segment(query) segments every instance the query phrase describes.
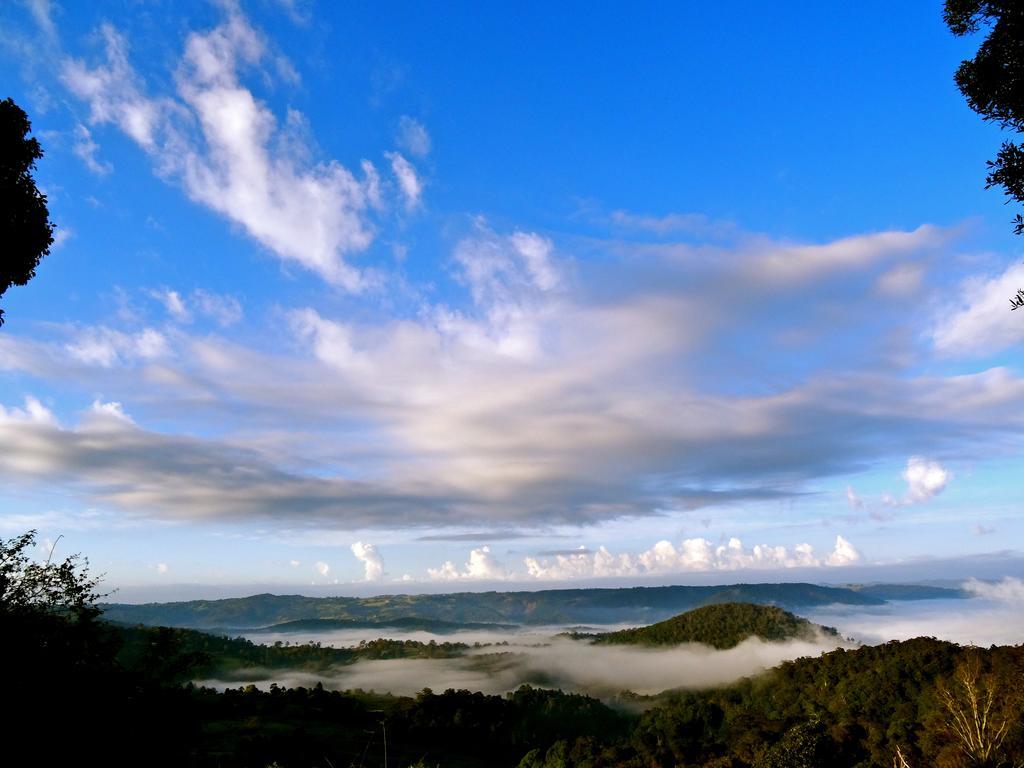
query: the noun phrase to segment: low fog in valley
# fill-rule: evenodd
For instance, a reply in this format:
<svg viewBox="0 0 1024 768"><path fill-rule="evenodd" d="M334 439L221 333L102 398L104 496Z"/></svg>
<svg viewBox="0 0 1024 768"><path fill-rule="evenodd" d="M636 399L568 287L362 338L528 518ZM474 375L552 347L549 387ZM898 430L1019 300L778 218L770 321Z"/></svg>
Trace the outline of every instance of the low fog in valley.
<svg viewBox="0 0 1024 768"><path fill-rule="evenodd" d="M401 659L360 661L350 666L340 666L327 673L281 673L277 671L247 670L233 680L205 680L203 684L223 688L254 682L264 687L274 683L283 686L312 686L321 681L325 687L341 690L357 688L410 696L425 688L441 691L450 688L501 694L525 684L608 696L627 691L649 696L670 688L703 688L721 685L762 671L789 659L820 654L843 644L823 635L815 642L799 641L773 643L750 637L732 649L720 650L695 643L664 649L590 645L585 641L538 635L532 632L504 636L509 645L481 647L455 659ZM450 641L466 641L462 633L435 638Z"/></svg>
<svg viewBox="0 0 1024 768"><path fill-rule="evenodd" d="M254 683L260 686L311 686L319 682L332 690L361 689L409 696L427 688L439 691L451 688L501 694L525 684L610 696L626 691L648 696L673 688L699 689L720 686L763 671L791 659L817 655L838 648L925 636L979 646L1015 642L1024 631L1024 581L1009 578L997 583L969 581L963 585L969 599L898 601L879 606L832 606L804 612L811 621L838 629L840 638L820 634L815 641L766 642L752 636L732 649L720 650L694 643L670 648L595 645L557 635L574 627L527 627L504 631L474 630L440 634L423 631L387 631L376 628L297 632L252 632L246 636L255 643L319 643L326 646L348 647L386 635L390 639L465 643L474 647L460 658L363 660L322 673L251 669L241 671L230 680L202 680L202 684L222 688ZM585 627L590 632L615 631L624 624Z"/></svg>

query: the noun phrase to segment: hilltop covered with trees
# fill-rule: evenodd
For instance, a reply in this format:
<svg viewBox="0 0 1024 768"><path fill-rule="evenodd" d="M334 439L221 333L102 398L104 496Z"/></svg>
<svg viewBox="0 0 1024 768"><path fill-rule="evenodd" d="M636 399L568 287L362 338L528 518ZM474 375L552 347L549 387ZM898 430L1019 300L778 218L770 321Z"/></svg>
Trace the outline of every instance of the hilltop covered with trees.
<svg viewBox="0 0 1024 768"><path fill-rule="evenodd" d="M593 635L573 634L577 639L589 639L595 644L620 645L665 646L687 643L700 643L719 649L732 648L753 636L767 641L812 640L822 633L837 636L835 629L819 626L778 607L737 603L727 603L701 607L652 625Z"/></svg>

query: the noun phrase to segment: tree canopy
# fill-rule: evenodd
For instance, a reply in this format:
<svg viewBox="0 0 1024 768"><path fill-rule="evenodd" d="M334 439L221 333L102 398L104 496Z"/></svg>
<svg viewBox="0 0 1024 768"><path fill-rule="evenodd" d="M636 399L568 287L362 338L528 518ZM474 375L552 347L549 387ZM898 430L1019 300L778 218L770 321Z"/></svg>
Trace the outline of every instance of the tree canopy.
<svg viewBox="0 0 1024 768"><path fill-rule="evenodd" d="M10 97L0 102L0 243L4 244L0 252L0 298L13 285L25 285L35 274L41 258L48 254L53 241L54 226L49 220L46 196L39 191L32 175L36 162L44 154L37 139L27 137L31 130L31 124L26 114ZM4 324L4 313L0 308L0 325Z"/></svg>
<svg viewBox="0 0 1024 768"><path fill-rule="evenodd" d="M981 43L974 58L962 62L955 74L956 83L971 109L981 115L983 120L996 123L1003 129L1024 133L1024 4L1017 0L945 0L944 20L955 36L966 36L988 29L988 35ZM1024 147L1011 140L1005 140L993 161L988 161L986 188L1001 187L1010 202L1024 203ZM1014 220L1016 234L1024 233L1024 216L1018 213Z"/></svg>

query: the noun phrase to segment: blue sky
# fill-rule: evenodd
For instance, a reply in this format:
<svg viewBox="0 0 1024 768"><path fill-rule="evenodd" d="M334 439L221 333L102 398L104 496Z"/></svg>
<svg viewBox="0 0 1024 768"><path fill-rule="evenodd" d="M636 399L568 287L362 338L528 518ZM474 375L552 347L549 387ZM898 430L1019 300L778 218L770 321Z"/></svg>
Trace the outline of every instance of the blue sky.
<svg viewBox="0 0 1024 768"><path fill-rule="evenodd" d="M87 554L110 586L141 596L264 585L366 592L524 584L805 578L838 582L910 563L936 578L976 567L1019 569L1020 512L1023 323L1006 301L1024 282L1021 247L999 192L982 188L986 164L1003 137L966 108L951 73L979 42L952 38L936 4L739 3L633 7L527 4L498 8L300 2L64 4L34 0L0 8L3 92L24 107L47 154L37 169L59 237L33 282L2 297L8 320L0 333L0 536L37 528L41 538Z"/></svg>

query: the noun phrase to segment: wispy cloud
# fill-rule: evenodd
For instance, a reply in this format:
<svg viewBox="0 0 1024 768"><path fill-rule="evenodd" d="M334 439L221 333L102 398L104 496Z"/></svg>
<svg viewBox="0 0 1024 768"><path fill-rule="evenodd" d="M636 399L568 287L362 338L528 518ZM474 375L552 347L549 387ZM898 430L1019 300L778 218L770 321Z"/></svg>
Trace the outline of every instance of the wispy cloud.
<svg viewBox="0 0 1024 768"><path fill-rule="evenodd" d="M430 153L432 144L430 136L424 125L417 120L407 115L402 115L399 121L397 141L399 146L414 157L425 157Z"/></svg>
<svg viewBox="0 0 1024 768"><path fill-rule="evenodd" d="M419 205L422 196L423 184L414 166L404 156L397 152L390 152L386 155L390 162L391 168L403 197L407 209L412 209Z"/></svg>
<svg viewBox="0 0 1024 768"><path fill-rule="evenodd" d="M100 160L98 156L99 146L93 139L90 130L85 126L79 123L75 129L75 142L73 146L73 151L83 162L90 171L101 176L109 174L113 169L110 163Z"/></svg>
<svg viewBox="0 0 1024 768"><path fill-rule="evenodd" d="M241 71L259 66L268 53L264 39L235 7L229 7L224 23L206 32L191 32L174 78L177 92L152 96L130 61L129 43L122 33L108 23L99 30L104 44L104 60L94 66L72 58L64 63L62 78L69 90L89 105L91 124L114 124L145 150L162 176L179 182L191 199L225 216L283 260L296 263L349 290L363 289L366 277L347 258L369 247L375 234L367 212L378 203L378 173L369 161L362 162L361 178L336 161L313 163L303 137L289 134L291 119L282 128L268 106L242 83ZM402 183L407 200L420 198L418 182L413 171Z"/></svg>

